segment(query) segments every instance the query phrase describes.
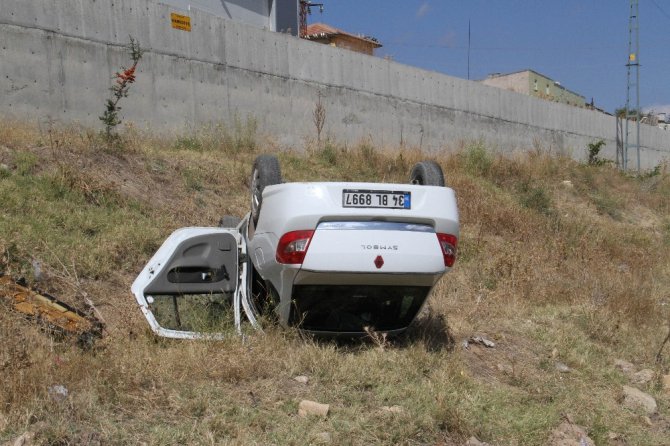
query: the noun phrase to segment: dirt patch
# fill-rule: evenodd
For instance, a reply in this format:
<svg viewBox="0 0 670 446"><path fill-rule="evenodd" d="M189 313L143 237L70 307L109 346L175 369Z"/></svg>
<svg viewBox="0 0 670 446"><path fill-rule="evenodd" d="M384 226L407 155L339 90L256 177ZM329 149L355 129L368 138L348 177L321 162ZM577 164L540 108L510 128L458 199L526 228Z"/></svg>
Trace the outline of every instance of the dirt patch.
<svg viewBox="0 0 670 446"><path fill-rule="evenodd" d="M484 333L477 335L494 341L495 346L490 348L480 344L470 342L465 349L462 342L458 348L462 349L465 360L473 377L488 382L498 382L504 384L511 384L523 379L529 375L537 373L540 355L535 351L537 347L528 340L510 333L499 332L494 336L490 336Z"/></svg>

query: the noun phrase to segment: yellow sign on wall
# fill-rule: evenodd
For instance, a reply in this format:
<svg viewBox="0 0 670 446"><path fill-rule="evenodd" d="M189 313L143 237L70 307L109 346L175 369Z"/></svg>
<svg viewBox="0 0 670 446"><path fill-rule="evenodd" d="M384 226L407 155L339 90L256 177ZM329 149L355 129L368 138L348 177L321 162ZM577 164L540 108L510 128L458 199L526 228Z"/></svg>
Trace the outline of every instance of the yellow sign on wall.
<svg viewBox="0 0 670 446"><path fill-rule="evenodd" d="M175 13L171 13L171 23L173 28L190 32L191 30L191 24L189 16L180 15Z"/></svg>

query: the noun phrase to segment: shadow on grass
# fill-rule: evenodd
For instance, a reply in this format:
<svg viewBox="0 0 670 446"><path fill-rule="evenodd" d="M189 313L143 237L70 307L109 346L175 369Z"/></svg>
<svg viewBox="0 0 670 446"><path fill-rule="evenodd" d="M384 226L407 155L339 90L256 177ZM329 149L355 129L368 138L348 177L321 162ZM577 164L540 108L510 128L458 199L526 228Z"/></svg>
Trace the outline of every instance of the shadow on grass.
<svg viewBox="0 0 670 446"><path fill-rule="evenodd" d="M442 314L438 314L433 311L429 310L419 315L413 322L400 340L402 346L417 343L423 343L428 351L435 352L444 350L453 351L455 344L455 339L449 327L446 317Z"/></svg>
<svg viewBox="0 0 670 446"><path fill-rule="evenodd" d="M406 331L400 334L391 335L371 329L365 334L353 336L322 335L296 331L303 340L313 342L321 346L334 345L350 352L365 351L372 347L387 348L404 348L417 344L423 344L429 352L452 351L455 346L455 340L444 315L428 310L421 313L410 325Z"/></svg>

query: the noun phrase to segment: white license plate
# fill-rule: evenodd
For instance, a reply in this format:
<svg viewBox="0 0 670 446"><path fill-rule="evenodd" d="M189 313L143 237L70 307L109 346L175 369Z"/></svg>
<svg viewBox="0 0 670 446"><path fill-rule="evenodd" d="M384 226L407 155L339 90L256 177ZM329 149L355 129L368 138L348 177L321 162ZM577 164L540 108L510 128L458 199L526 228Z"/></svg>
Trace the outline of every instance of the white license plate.
<svg viewBox="0 0 670 446"><path fill-rule="evenodd" d="M399 209L411 209L411 193L407 191L354 190L345 189L342 195L342 206L350 208L376 208Z"/></svg>

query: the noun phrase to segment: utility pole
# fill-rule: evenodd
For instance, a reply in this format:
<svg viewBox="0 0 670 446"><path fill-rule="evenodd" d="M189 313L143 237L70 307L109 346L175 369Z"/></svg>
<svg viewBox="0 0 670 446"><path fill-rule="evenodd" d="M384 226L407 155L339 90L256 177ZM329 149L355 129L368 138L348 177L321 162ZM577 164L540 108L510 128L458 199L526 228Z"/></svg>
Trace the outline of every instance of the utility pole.
<svg viewBox="0 0 670 446"><path fill-rule="evenodd" d="M637 170L640 171L640 124L639 87L639 22L638 18L639 8L639 0L630 0L629 32L628 63L626 64L627 70L627 90L625 112L625 128L623 158L623 169L627 171L628 165L629 149L633 148L636 150L637 164ZM629 128L630 118L634 118L635 128L633 132L634 139ZM631 101L635 102L635 109L631 111Z"/></svg>
<svg viewBox="0 0 670 446"><path fill-rule="evenodd" d="M323 13L324 7L323 3L314 3L308 0L299 0L299 16L300 20L299 27L299 37L303 38L306 36L307 28L307 16L311 14L311 7L318 6L320 13Z"/></svg>
<svg viewBox="0 0 670 446"><path fill-rule="evenodd" d="M468 40L467 61L467 79L470 80L470 58L471 38L471 34L470 19L468 22Z"/></svg>

